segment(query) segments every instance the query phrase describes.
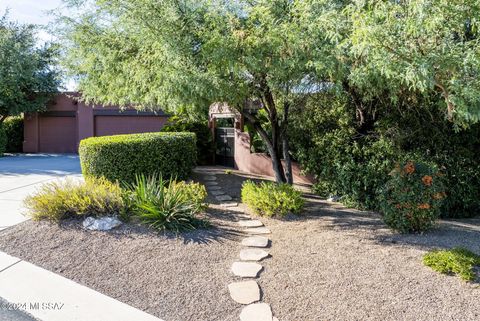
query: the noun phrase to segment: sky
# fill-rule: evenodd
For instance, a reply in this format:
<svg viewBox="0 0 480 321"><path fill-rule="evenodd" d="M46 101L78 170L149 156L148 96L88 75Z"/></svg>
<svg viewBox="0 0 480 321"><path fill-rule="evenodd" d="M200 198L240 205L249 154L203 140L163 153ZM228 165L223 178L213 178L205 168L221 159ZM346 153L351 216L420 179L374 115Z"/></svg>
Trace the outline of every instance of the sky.
<svg viewBox="0 0 480 321"><path fill-rule="evenodd" d="M0 15L3 15L6 9L9 9L9 20L17 21L20 23L29 23L44 26L53 21L55 17L48 15L48 11L59 8L62 4L62 0L0 0ZM52 36L48 34L48 32L44 30L40 30L38 34L39 41L43 42L52 40ZM69 80L64 84L67 90L75 90L75 81Z"/></svg>

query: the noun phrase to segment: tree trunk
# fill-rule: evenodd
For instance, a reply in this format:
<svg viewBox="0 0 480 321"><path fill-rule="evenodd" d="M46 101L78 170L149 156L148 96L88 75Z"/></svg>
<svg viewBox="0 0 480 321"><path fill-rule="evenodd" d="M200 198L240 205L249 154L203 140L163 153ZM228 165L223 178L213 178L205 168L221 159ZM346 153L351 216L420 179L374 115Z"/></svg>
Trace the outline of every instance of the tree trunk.
<svg viewBox="0 0 480 321"><path fill-rule="evenodd" d="M290 105L289 102L285 102L284 107L284 112L282 126L281 125L282 146L283 154L285 162L285 176L287 184L293 184L293 178L292 165L291 158L289 152L289 143L287 130L288 128L288 123L289 109Z"/></svg>

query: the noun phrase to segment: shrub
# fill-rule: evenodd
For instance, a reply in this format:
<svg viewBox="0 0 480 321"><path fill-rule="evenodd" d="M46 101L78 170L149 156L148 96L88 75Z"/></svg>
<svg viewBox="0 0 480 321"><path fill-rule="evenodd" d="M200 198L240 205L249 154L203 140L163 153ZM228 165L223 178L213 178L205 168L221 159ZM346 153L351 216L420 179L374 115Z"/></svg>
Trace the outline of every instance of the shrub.
<svg viewBox="0 0 480 321"><path fill-rule="evenodd" d="M271 182L262 182L258 185L252 181L247 181L243 184L241 192L242 202L252 209L257 215L274 216L284 216L289 212L298 213L303 209L304 203L301 192L295 190L293 186L286 184L279 184Z"/></svg>
<svg viewBox="0 0 480 321"><path fill-rule="evenodd" d="M403 163L398 164L394 170L389 174L392 176L380 193L380 206L385 223L394 229L404 233L425 231L432 227L439 216L442 202L446 195L441 177L442 175L435 166L419 162L408 161Z"/></svg>
<svg viewBox="0 0 480 321"><path fill-rule="evenodd" d="M208 226L207 222L196 217L197 214L205 208L206 189L203 185L191 183L177 182L173 180L165 180L160 176L154 175L147 177L141 175L136 177L136 183L127 185L132 192L130 197L131 209L134 216L144 223L157 230L168 230L178 232L195 229L199 227Z"/></svg>
<svg viewBox="0 0 480 321"><path fill-rule="evenodd" d="M5 120L3 124L5 131L7 141L6 146L6 152L11 153L21 153L23 150L24 131L24 126L23 117L10 117Z"/></svg>
<svg viewBox="0 0 480 321"><path fill-rule="evenodd" d="M468 250L461 248L455 248L450 250L439 250L431 251L424 255L423 259L423 263L438 272L445 274L455 274L460 276L460 278L466 281L474 281L476 278L474 267L480 265L480 256Z"/></svg>
<svg viewBox="0 0 480 321"><path fill-rule="evenodd" d="M104 177L110 180L131 183L135 182L136 175L145 174L159 173L165 177L176 177L180 179L187 178L195 164L196 159L195 134L191 133L146 133L140 134L94 137L88 138L80 142L79 152L83 175L87 177Z"/></svg>
<svg viewBox="0 0 480 321"><path fill-rule="evenodd" d="M91 216L114 215L122 215L127 210L123 199L122 190L119 184L111 182L103 178L97 179L91 178L83 182L78 182L70 180L52 182L44 184L37 193L26 198L25 204L34 220L38 220L45 219L55 221L59 221L66 218Z"/></svg>
<svg viewBox="0 0 480 321"><path fill-rule="evenodd" d="M5 153L5 148L6 146L7 140L4 128L2 124L0 122L0 157L3 156L4 151Z"/></svg>
<svg viewBox="0 0 480 321"><path fill-rule="evenodd" d="M162 128L162 132L194 132L197 138L196 143L198 162L199 165L207 165L211 164L215 148L214 147L213 139L211 130L208 125L208 120L194 119L187 116L180 115L178 116L174 116L170 118L168 124Z"/></svg>

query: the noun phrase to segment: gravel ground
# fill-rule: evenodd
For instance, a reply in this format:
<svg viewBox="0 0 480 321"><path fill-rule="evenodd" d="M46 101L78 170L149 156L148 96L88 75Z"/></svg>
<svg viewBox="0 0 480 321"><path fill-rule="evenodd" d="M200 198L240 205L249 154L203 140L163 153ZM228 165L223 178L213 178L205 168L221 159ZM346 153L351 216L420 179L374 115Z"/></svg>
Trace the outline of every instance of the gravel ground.
<svg viewBox="0 0 480 321"><path fill-rule="evenodd" d="M442 221L436 230L422 235L398 235L387 229L378 214L347 209L338 204L327 203L309 194L305 215L280 220L263 218L264 223L272 230L271 258L262 261L265 268L258 280L262 289L263 301L271 304L274 314L282 321L347 320L480 320L480 283L465 283L456 277L439 274L422 265L422 255L430 249L463 246L480 254L480 219ZM76 222L66 222L60 226L44 222L39 223L27 222L0 232L0 250L37 264L168 321L178 320L189 321L237 320L241 307L229 298L227 284L234 280L229 271L231 263L236 260L240 248L236 214L226 212L216 205L206 214L216 228L185 234L178 238L171 235L158 235L143 227L128 225L108 233L83 231ZM228 194L239 200L241 183L246 179L261 179L254 176L237 173L225 174L224 169L202 169L216 174L218 182ZM194 179L199 180L202 174L196 174ZM213 197L208 199L213 203L217 203Z"/></svg>

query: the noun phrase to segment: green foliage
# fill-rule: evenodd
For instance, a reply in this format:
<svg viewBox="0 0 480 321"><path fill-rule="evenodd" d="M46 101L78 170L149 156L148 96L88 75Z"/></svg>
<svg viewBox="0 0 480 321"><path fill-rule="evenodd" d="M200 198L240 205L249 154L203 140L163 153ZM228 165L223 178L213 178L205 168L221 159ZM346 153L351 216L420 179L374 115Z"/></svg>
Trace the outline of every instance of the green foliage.
<svg viewBox="0 0 480 321"><path fill-rule="evenodd" d="M143 134L121 135L112 136L94 137L85 139L80 142L79 151L82 172L85 177L104 177L110 180L130 183L135 182L136 175L158 173L165 177L175 177L179 179L184 179L188 177L196 161L196 143L195 134L191 133L147 133Z"/></svg>
<svg viewBox="0 0 480 321"><path fill-rule="evenodd" d="M5 130L3 124L0 123L0 157L4 155L3 154L6 150L7 138Z"/></svg>
<svg viewBox="0 0 480 321"><path fill-rule="evenodd" d="M123 192L119 184L111 182L102 178L99 179L91 178L83 182L76 182L71 180L59 181L44 184L35 195L29 196L25 199L25 205L29 210L30 214L34 220L40 220L45 219L53 221L58 221L68 218L75 218L88 216L121 215L127 210L123 198Z"/></svg>
<svg viewBox="0 0 480 321"><path fill-rule="evenodd" d="M255 213L259 215L272 216L283 216L290 212L299 214L304 206L304 201L301 192L297 191L293 186L286 184L280 184L269 182L262 182L257 184L249 180L243 183L241 194L242 202L246 204Z"/></svg>
<svg viewBox="0 0 480 321"><path fill-rule="evenodd" d="M198 165L207 165L211 164L212 159L214 152L214 147L212 134L210 129L208 126L208 120L201 120L197 118L192 118L182 115L180 116L174 116L170 118L168 124L162 128L162 132L191 132L195 133L197 139L196 141L198 161Z"/></svg>
<svg viewBox="0 0 480 321"><path fill-rule="evenodd" d="M441 204L446 196L441 174L435 166L419 162L409 161L398 164L390 174L391 177L380 193L380 207L385 223L394 229L404 233L415 232L422 232L427 230L434 226L436 219L439 217Z"/></svg>
<svg viewBox="0 0 480 321"><path fill-rule="evenodd" d="M157 230L167 230L177 232L192 230L201 227L208 226L208 222L195 216L205 209L206 188L203 185L192 183L177 182L173 180L166 180L159 176L154 174L148 177L141 175L136 177L136 183L127 186L132 192L130 196L131 207L133 215L143 223Z"/></svg>
<svg viewBox="0 0 480 321"><path fill-rule="evenodd" d="M23 117L9 117L3 122L3 126L5 130L7 140L6 147L6 152L11 153L21 153L23 150L24 130L24 126Z"/></svg>
<svg viewBox="0 0 480 321"><path fill-rule="evenodd" d="M468 250L461 248L455 248L450 250L439 250L431 251L424 255L423 259L423 263L439 273L448 274L455 274L465 281L473 281L477 278L474 269L475 266L480 266L480 256Z"/></svg>
<svg viewBox="0 0 480 321"><path fill-rule="evenodd" d="M58 50L55 45L39 45L37 42L36 27L32 25L22 25L8 21L7 15L3 15L0 20L0 122L9 116L16 116L24 112L40 110L44 108L47 101L56 91L60 83L58 72L55 67Z"/></svg>

